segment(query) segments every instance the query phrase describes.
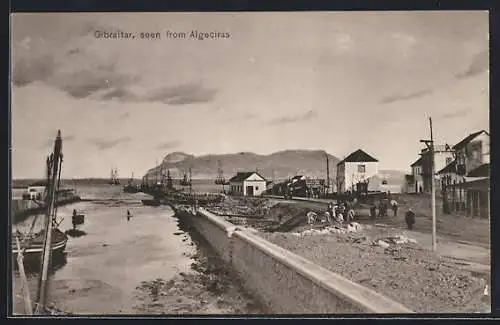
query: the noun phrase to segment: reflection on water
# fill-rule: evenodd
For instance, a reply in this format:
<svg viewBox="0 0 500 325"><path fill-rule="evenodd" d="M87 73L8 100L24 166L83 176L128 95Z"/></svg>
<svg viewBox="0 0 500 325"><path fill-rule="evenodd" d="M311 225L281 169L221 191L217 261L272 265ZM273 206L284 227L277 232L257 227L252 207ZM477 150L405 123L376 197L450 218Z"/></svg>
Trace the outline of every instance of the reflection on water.
<svg viewBox="0 0 500 325"><path fill-rule="evenodd" d="M177 313L225 313L244 312L250 309L245 307L246 301L231 285L230 277L220 280L216 275L223 275L221 265L211 251L198 248L203 238L192 238L189 225L180 223L168 206L150 207L141 204L142 195L123 193L122 187L104 185L77 189L85 201L58 208L58 217L61 221L60 227L69 237L65 254L54 259L51 272L48 300L60 310L74 314L125 314L144 313L148 314ZM13 272L14 314L24 314L19 273ZM31 296L35 297L40 263L30 264L28 279ZM85 223L72 230L72 210L85 215ZM14 226L24 232L31 226L32 217ZM152 300L144 294L143 287L152 288ZM219 292L234 295L222 302ZM43 227L43 218L38 218L35 231ZM134 216L127 221L127 210ZM235 301L243 307L235 308Z"/></svg>
<svg viewBox="0 0 500 325"><path fill-rule="evenodd" d="M69 236L65 256L55 257L52 267L51 285L49 289L49 300L65 311L80 314L114 314L133 313L136 303L134 293L136 287L142 281L160 277L168 279L180 271L187 271L192 261L190 256L193 249L189 242L171 234L178 230L172 209L165 206L157 208L145 207L134 195L123 193L122 188L104 185L78 189L79 194L92 201L85 201L58 208L58 218L61 222L59 228ZM18 272L13 273L14 304L14 312L24 313ZM28 277L30 292L35 296L40 263L30 261ZM72 218L73 208L85 216L85 223L72 230ZM23 232L28 232L34 217L13 226ZM43 228L43 218L36 218L34 233ZM126 216L128 209L134 217L128 222Z"/></svg>
<svg viewBox="0 0 500 325"><path fill-rule="evenodd" d="M41 262L40 255L33 255L26 255L23 260L24 267L27 277L36 277L40 274L41 268ZM67 264L67 252L57 252L52 255L51 262L49 266L49 274L53 275L57 271L63 267ZM14 257L12 261L13 270L17 276L20 268L19 267L16 259Z"/></svg>
<svg viewBox="0 0 500 325"><path fill-rule="evenodd" d="M77 229L68 229L70 230L66 230L65 233L66 234L70 237L77 238L75 237L79 237L87 235L88 234L84 231Z"/></svg>

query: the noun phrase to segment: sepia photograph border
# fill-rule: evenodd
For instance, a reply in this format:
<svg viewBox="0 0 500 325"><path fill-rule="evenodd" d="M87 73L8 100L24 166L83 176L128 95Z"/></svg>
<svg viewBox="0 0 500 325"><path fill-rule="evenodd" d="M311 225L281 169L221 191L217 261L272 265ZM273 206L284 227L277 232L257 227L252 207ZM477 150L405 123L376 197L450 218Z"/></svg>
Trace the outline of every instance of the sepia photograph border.
<svg viewBox="0 0 500 325"><path fill-rule="evenodd" d="M490 40L490 90L490 129L491 137L496 138L497 134L492 127L498 119L498 109L491 109L500 107L499 94L493 90L500 89L499 67L500 49L500 13L494 1L403 1L395 3L391 1L338 1L334 4L327 4L328 0L312 4L308 1L293 1L293 8L258 1L251 4L247 1L235 1L231 4L222 1L209 3L201 1L164 4L159 1L128 1L124 3L117 1L43 1L12 1L11 3L10 14L24 12L136 12L181 12L198 11L202 12L223 11L322 11L375 10L379 11L396 10L489 10ZM313 315L309 314L299 315L199 315L172 316L168 315L120 316L85 316L55 317L74 319L189 319L259 319L328 319L343 320L388 319L409 320L450 319L461 320L492 319L500 314L500 280L497 275L500 271L499 253L500 237L495 235L500 229L497 219L492 216L490 229L491 247L491 302L492 306L490 314L428 314L396 315L361 315L357 314L347 315ZM2 217L4 229L3 269L6 273L5 293L2 298L2 316L15 319L51 318L45 317L13 316L11 274L12 270L11 247L11 221L10 214L12 178L11 153L11 108L10 101L11 89L10 72L12 63L10 58L8 65L9 80L7 94L9 100L7 108L3 110L8 150L7 173L7 190L6 215L10 218ZM491 184L491 215L495 217L499 210L498 200L493 199L500 197L494 180ZM496 150L493 150L491 166L491 177L497 179L497 159ZM492 139L493 145L497 143L496 139ZM12 26L9 18L9 31Z"/></svg>

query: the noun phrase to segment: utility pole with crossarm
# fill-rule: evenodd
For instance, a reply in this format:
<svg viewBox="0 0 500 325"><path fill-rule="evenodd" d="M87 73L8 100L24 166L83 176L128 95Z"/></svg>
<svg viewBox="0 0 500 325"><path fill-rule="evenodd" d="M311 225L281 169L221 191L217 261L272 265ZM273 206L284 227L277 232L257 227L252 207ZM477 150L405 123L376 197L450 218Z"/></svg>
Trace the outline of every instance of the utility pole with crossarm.
<svg viewBox="0 0 500 325"><path fill-rule="evenodd" d="M436 211L435 188L435 172L434 149L434 142L433 137L432 120L429 116L430 134L430 140L421 140L419 141L425 143L428 149L430 154L431 176L431 183L430 181L431 189L431 198L432 220L432 249L435 253L436 249Z"/></svg>

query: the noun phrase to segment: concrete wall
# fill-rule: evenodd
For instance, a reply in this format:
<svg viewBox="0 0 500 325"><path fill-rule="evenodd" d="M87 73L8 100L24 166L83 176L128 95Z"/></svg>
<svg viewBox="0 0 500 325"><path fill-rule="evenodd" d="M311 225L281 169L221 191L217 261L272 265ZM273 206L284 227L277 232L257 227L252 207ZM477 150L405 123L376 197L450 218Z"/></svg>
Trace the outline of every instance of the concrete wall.
<svg viewBox="0 0 500 325"><path fill-rule="evenodd" d="M352 282L297 255L267 241L255 234L242 230L201 208L196 213L181 212L177 214L180 218L188 218L197 230L232 267L240 276L247 290L260 300L272 313L326 313L330 314L341 313L412 313L409 309L367 288Z"/></svg>

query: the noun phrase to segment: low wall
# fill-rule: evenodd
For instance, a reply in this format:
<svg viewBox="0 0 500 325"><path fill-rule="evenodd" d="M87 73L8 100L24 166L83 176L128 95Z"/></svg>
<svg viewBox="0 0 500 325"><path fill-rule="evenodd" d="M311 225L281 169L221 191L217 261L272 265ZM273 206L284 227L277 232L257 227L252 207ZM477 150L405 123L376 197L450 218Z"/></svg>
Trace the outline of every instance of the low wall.
<svg viewBox="0 0 500 325"><path fill-rule="evenodd" d="M402 305L365 287L348 280L266 240L255 234L242 230L201 208L197 210L196 214L183 210L174 209L180 218L187 218L197 230L232 267L240 276L246 289L266 305L269 311L281 314L304 313L322 313L329 314L352 313L413 313Z"/></svg>

